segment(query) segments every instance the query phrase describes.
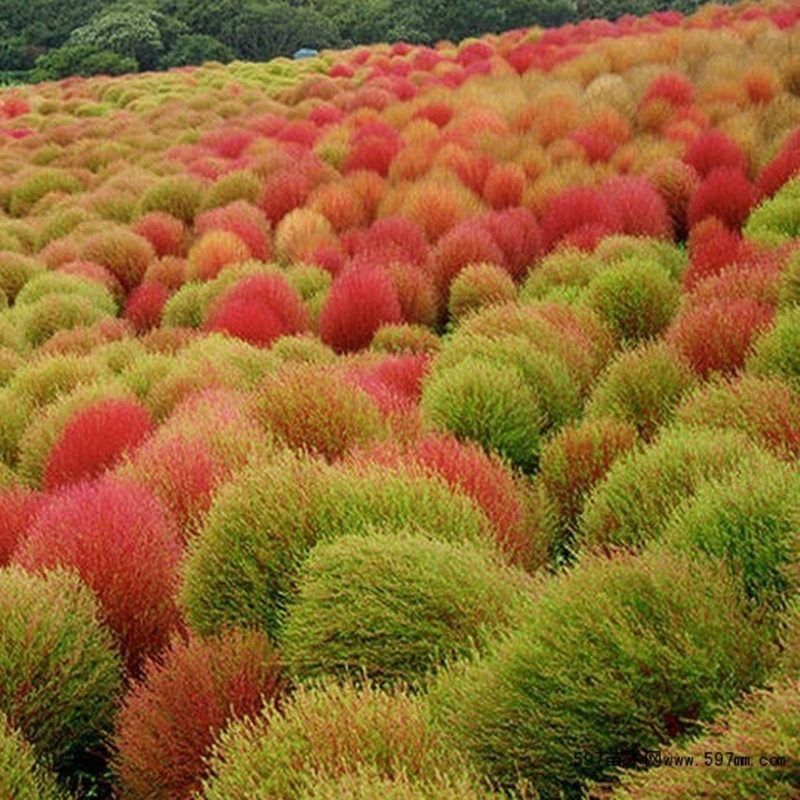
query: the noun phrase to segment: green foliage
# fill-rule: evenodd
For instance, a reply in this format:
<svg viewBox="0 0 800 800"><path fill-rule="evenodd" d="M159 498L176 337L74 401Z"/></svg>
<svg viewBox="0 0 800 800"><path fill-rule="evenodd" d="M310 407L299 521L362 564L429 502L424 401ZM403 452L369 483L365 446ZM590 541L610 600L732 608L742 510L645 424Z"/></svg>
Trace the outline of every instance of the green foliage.
<svg viewBox="0 0 800 800"><path fill-rule="evenodd" d="M782 377L800 388L800 306L793 306L777 315L772 327L754 341L752 352L745 363L747 371L760 375L771 375Z"/></svg>
<svg viewBox="0 0 800 800"><path fill-rule="evenodd" d="M516 298L516 287L508 272L497 265L485 263L468 265L459 273L451 284L448 310L451 321L455 322L469 313L491 304L510 301Z"/></svg>
<svg viewBox="0 0 800 800"><path fill-rule="evenodd" d="M104 48L99 49L86 45L67 45L51 50L37 58L35 68L32 73L32 80L37 81L57 80L72 76L82 76L86 77L99 74L120 75L137 71L138 65L135 59L120 55Z"/></svg>
<svg viewBox="0 0 800 800"><path fill-rule="evenodd" d="M778 245L788 243L800 236L800 179L793 179L783 185L775 195L764 200L750 215L744 227L744 235L764 245Z"/></svg>
<svg viewBox="0 0 800 800"><path fill-rule="evenodd" d="M5 716L0 712L0 797L16 800L66 800L65 796L58 788L54 776L37 764L33 751L21 735L10 726Z"/></svg>
<svg viewBox="0 0 800 800"><path fill-rule="evenodd" d="M99 623L99 610L93 595L75 575L58 571L35 577L15 567L0 571L0 611L3 621L3 634L0 638L0 710L14 727L20 730L39 757L50 761L60 774L68 776L87 755L99 752L110 729L117 697L122 687L121 662L109 632Z"/></svg>
<svg viewBox="0 0 800 800"><path fill-rule="evenodd" d="M475 648L485 647L494 635L515 617L523 590L525 574L501 565L490 550L389 530L360 535L346 535L313 548L297 577L297 595L290 604L280 638L290 672L300 680L359 673L376 682L415 682L448 659L468 654Z"/></svg>
<svg viewBox="0 0 800 800"><path fill-rule="evenodd" d="M686 427L667 430L648 447L631 452L614 463L603 481L596 486L586 501L579 522L579 542L589 549L636 548L658 537L674 508L682 500L692 496L705 481L721 477L738 468L761 468L773 460L742 433Z"/></svg>
<svg viewBox="0 0 800 800"><path fill-rule="evenodd" d="M398 690L387 692L368 687L356 688L352 684L299 688L281 714L265 710L254 720L234 723L222 733L210 762L211 776L204 783L203 800L251 800L255 797L288 800L299 797L314 780L341 778L368 770L385 781L401 774L412 781L425 781L440 773L465 777L465 770L457 757L443 748L442 738L430 724L428 713L421 702Z"/></svg>
<svg viewBox="0 0 800 800"><path fill-rule="evenodd" d="M741 606L737 584L714 565L660 552L634 558L592 559L555 580L538 596L535 614L492 654L470 665L441 672L429 698L444 733L480 767L483 774L509 789L526 788L542 798L580 797L583 783L612 775L615 767L599 754L639 752L696 730L697 722L711 719L720 706L736 698L743 690L762 681L775 655L766 632L752 623Z"/></svg>

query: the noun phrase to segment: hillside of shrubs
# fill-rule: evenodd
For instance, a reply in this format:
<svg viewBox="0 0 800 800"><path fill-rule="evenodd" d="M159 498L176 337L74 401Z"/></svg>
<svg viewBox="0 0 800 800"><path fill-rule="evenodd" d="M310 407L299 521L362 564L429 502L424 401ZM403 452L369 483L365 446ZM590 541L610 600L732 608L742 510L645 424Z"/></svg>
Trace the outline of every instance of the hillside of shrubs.
<svg viewBox="0 0 800 800"><path fill-rule="evenodd" d="M693 800L797 800L800 783L800 1L770 0L527 29L428 46L397 43L333 51L300 61L218 63L122 77L77 77L0 91L0 799L5 800Z"/></svg>

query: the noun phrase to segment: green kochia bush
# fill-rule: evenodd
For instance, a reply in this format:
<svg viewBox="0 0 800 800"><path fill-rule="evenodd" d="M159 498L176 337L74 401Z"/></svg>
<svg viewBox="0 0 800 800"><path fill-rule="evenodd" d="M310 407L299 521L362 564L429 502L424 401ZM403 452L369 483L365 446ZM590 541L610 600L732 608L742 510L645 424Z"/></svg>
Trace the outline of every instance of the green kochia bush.
<svg viewBox="0 0 800 800"><path fill-rule="evenodd" d="M759 243L772 246L787 243L800 236L800 179L795 179L786 183L774 196L763 201L750 215L744 228L745 236Z"/></svg>
<svg viewBox="0 0 800 800"><path fill-rule="evenodd" d="M681 356L661 343L648 343L631 350L620 353L605 369L594 388L587 404L587 414L590 418L611 417L634 425L641 436L646 439L652 438L661 426L671 419L676 405L688 390L694 385L696 380L690 367Z"/></svg>
<svg viewBox="0 0 800 800"><path fill-rule="evenodd" d="M620 784L610 796L615 800L653 800L657 798L707 798L711 800L729 800L733 798L768 798L772 800L795 800L800 778L800 683L796 679L783 682L767 691L756 691L718 722L710 726L703 737L662 755L662 766L643 772L627 771L621 776ZM664 756L685 757L694 755L695 768L676 768L666 763ZM727 763L728 753L751 756L753 760L749 767ZM706 753L723 754L723 766L704 766ZM780 766L762 762L761 757L784 756L788 761Z"/></svg>
<svg viewBox="0 0 800 800"><path fill-rule="evenodd" d="M334 469L321 461L284 455L271 463L253 466L220 491L210 511L203 532L192 542L185 566L182 598L190 625L201 634L213 633L231 623L275 633L281 612L292 592L296 573L307 553L319 541L363 533L375 526L398 530L415 530L444 541L466 541L489 542L494 534L488 519L467 497L452 492L445 482L417 472L399 471L388 473L379 467Z"/></svg>
<svg viewBox="0 0 800 800"><path fill-rule="evenodd" d="M0 712L0 797L16 800L66 800L66 796L58 789L55 779L49 772L38 765L32 750L22 736L10 726L4 715Z"/></svg>
<svg viewBox="0 0 800 800"><path fill-rule="evenodd" d="M61 775L68 776L80 760L99 751L110 729L115 705L122 681L121 661L109 633L99 622L98 606L91 592L74 575L58 571L35 576L14 567L0 571L0 617L3 621L0 643L0 712L5 714L11 725L20 730L40 758L48 760Z"/></svg>
<svg viewBox="0 0 800 800"><path fill-rule="evenodd" d="M399 691L383 692L367 686L357 689L350 684L299 689L281 715L267 710L252 722L244 721L230 726L221 736L210 763L211 777L204 782L203 800L253 800L258 797L273 800L301 800L315 782L361 775L366 769L376 778L391 780L401 776L412 782L423 782L437 775L449 775L454 780L466 781L466 772L457 755L442 746L442 737L431 725L426 709L420 701Z"/></svg>
<svg viewBox="0 0 800 800"><path fill-rule="evenodd" d="M645 449L633 451L615 462L602 482L598 484L586 500L578 525L578 542L590 549L635 548L657 537L678 503L694 494L704 481L721 477L734 470L749 464L754 468L770 463L772 459L741 433L696 428L679 428L666 431L652 444Z"/></svg>
<svg viewBox="0 0 800 800"><path fill-rule="evenodd" d="M800 306L794 306L777 315L773 326L763 334L754 342L752 352L746 363L746 371L759 375L774 375L785 379L800 388Z"/></svg>
<svg viewBox="0 0 800 800"><path fill-rule="evenodd" d="M436 428L454 433L460 439L473 440L488 450L493 451L506 458L522 470L533 470L537 463L546 419L536 394L524 381L517 369L509 365L495 365L473 357L467 357L455 366L434 371L423 387L422 402L423 412Z"/></svg>
<svg viewBox="0 0 800 800"><path fill-rule="evenodd" d="M384 683L399 680L412 683L447 660L484 646L495 633L518 615L526 595L526 573L503 566L490 550L391 531L346 536L316 545L299 573L297 595L290 604L286 623L280 635L289 670L299 679L350 673L357 677L362 671L368 678Z"/></svg>
<svg viewBox="0 0 800 800"><path fill-rule="evenodd" d="M673 514L664 531L664 543L688 553L702 552L715 559L721 559L742 582L747 599L757 606L772 610L781 610L800 588L800 472L781 462L754 466L746 461L744 466L718 480L706 483Z"/></svg>
<svg viewBox="0 0 800 800"><path fill-rule="evenodd" d="M579 796L583 782L609 777L614 768L600 754L638 752L692 731L698 721L711 719L720 708L750 686L761 682L774 654L761 629L750 622L741 605L736 582L713 564L657 552L642 556L592 560L557 579L538 597L536 614L487 658L440 674L428 698L443 730L492 780L510 789L525 781L543 800Z"/></svg>

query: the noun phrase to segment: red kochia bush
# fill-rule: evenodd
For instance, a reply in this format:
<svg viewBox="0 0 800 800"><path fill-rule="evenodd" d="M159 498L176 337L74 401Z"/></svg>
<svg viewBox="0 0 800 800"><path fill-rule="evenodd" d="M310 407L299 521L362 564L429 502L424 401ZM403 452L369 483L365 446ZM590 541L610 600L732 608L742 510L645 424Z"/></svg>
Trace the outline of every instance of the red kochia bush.
<svg viewBox="0 0 800 800"><path fill-rule="evenodd" d="M689 145L684 155L684 161L695 169L701 178L705 179L717 168L726 168L746 174L748 167L747 158L738 145L726 135L720 131L712 129L701 132Z"/></svg>
<svg viewBox="0 0 800 800"><path fill-rule="evenodd" d="M619 218L619 232L629 235L671 239L674 233L672 221L665 202L661 196L647 180L638 176L621 176L605 181L600 190L608 202L613 204Z"/></svg>
<svg viewBox="0 0 800 800"><path fill-rule="evenodd" d="M541 253L542 243L542 236L536 216L530 210L520 207L491 212L481 216L480 219L502 252L504 259L503 265L515 281L522 280Z"/></svg>
<svg viewBox="0 0 800 800"><path fill-rule="evenodd" d="M741 368L751 343L755 336L772 321L774 309L748 298L735 299L721 299L687 310L676 319L665 334L666 340L678 348L696 372L704 378L716 371L726 374L734 373Z"/></svg>
<svg viewBox="0 0 800 800"><path fill-rule="evenodd" d="M274 228L285 215L304 204L313 188L310 180L299 171L286 169L276 172L265 181L259 201L259 206Z"/></svg>
<svg viewBox="0 0 800 800"><path fill-rule="evenodd" d="M195 230L198 235L214 230L223 230L235 235L246 244L253 258L262 261L268 261L272 254L268 224L262 211L244 200L238 200L222 207L213 209L200 214L195 221Z"/></svg>
<svg viewBox="0 0 800 800"><path fill-rule="evenodd" d="M153 247L158 257L169 255L177 256L182 254L186 234L186 230L182 221L165 212L155 211L146 214L137 220L131 227L134 232L148 240Z"/></svg>
<svg viewBox="0 0 800 800"><path fill-rule="evenodd" d="M502 266L505 261L503 253L495 239L479 219L472 218L458 224L440 239L433 253L432 266L434 283L441 294L446 295L453 280L463 268L470 264L490 263Z"/></svg>
<svg viewBox="0 0 800 800"><path fill-rule="evenodd" d="M8 488L0 489L0 568L6 566L41 506L43 501L43 496L39 493L24 487L13 486Z"/></svg>
<svg viewBox="0 0 800 800"><path fill-rule="evenodd" d="M361 267L347 270L334 280L318 320L322 340L338 352L358 350L367 346L380 325L403 322L402 312L397 293L389 276L382 270Z"/></svg>
<svg viewBox="0 0 800 800"><path fill-rule="evenodd" d="M746 260L754 255L754 247L744 239L738 231L732 231L717 219L712 217L701 222L692 229L688 240L690 261L683 275L684 288L690 290L699 282L709 277L719 274L726 266Z"/></svg>
<svg viewBox="0 0 800 800"><path fill-rule="evenodd" d="M280 274L263 274L246 278L238 283L219 300L210 316L206 326L209 330L223 331L256 345L266 346L280 336L300 333L309 329L309 315L300 297Z"/></svg>
<svg viewBox="0 0 800 800"><path fill-rule="evenodd" d="M564 192L556 197L548 204L541 221L543 243L546 250L551 250L564 238L586 227L597 228L610 232L618 232L620 220L615 206L606 199L600 191L592 187L575 187Z"/></svg>
<svg viewBox="0 0 800 800"><path fill-rule="evenodd" d="M146 438L153 429L153 422L147 409L136 401L110 397L76 413L68 422L48 455L44 473L44 486L49 490L84 479L93 478L112 467Z"/></svg>
<svg viewBox="0 0 800 800"><path fill-rule="evenodd" d="M501 209L519 205L525 185L525 174L522 168L516 164L496 164L490 171L483 186L483 198L491 206L496 209Z"/></svg>
<svg viewBox="0 0 800 800"><path fill-rule="evenodd" d="M172 522L150 492L134 482L115 478L105 478L95 482L78 484L52 496L39 512L14 557L15 561L28 570L44 570L61 566L75 570L96 595L102 607L104 618L117 639L130 672L137 673L144 659L159 652L180 623L180 615L174 599L179 581L179 566L182 550Z"/></svg>
<svg viewBox="0 0 800 800"><path fill-rule="evenodd" d="M739 168L721 167L711 171L694 192L690 201L687 218L690 227L708 217L716 217L730 228L738 230L748 216L756 198L755 190L745 174Z"/></svg>
<svg viewBox="0 0 800 800"><path fill-rule="evenodd" d="M160 325L164 306L170 295L170 290L160 283L154 282L144 282L133 290L128 296L125 303L123 317L130 322L137 333L144 333Z"/></svg>
<svg viewBox="0 0 800 800"><path fill-rule="evenodd" d="M230 722L244 716L254 716L265 704L277 707L284 687L280 664L266 637L259 632L230 630L220 636L207 639L176 637L162 658L146 663L141 681L133 684L117 717L114 741L115 752L113 766L119 782L122 798L149 798L153 800L188 800L198 788L207 771L204 759L217 735Z"/></svg>
<svg viewBox="0 0 800 800"><path fill-rule="evenodd" d="M757 180L757 188L760 197L770 197L789 180L800 173L800 128L798 128L787 140L774 158L763 169Z"/></svg>
<svg viewBox="0 0 800 800"><path fill-rule="evenodd" d="M667 73L654 79L648 87L643 98L643 103L653 100L665 100L675 106L687 106L692 104L694 93L694 88L691 82L683 76L677 73Z"/></svg>

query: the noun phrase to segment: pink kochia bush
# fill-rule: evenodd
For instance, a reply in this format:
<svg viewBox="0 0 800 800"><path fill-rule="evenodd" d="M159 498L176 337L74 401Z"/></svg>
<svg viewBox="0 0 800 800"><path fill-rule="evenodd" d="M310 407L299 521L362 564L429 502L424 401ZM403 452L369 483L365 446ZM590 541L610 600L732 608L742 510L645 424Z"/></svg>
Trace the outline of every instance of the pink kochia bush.
<svg viewBox="0 0 800 800"><path fill-rule="evenodd" d="M123 799L188 800L199 787L208 769L204 761L215 738L229 722L245 716L253 716L266 706L278 707L285 684L279 660L263 633L231 629L216 637L204 639L191 635L187 638L176 636L162 656L146 663L141 678L131 686L116 720L114 770L118 778Z"/></svg>
<svg viewBox="0 0 800 800"><path fill-rule="evenodd" d="M180 616L174 598L178 585L178 570L182 549L173 523L151 493L134 482L117 478L107 478L94 482L77 484L51 496L36 516L14 557L14 561L30 571L41 571L59 566L74 569L93 591L100 603L105 621L115 636L131 673L136 674L146 658L159 652L180 625Z"/></svg>
<svg viewBox="0 0 800 800"><path fill-rule="evenodd" d="M96 477L119 462L123 457L143 442L153 429L153 422L147 409L138 402L119 398L111 398L95 404L75 414L67 424L49 453L44 472L44 486L49 490L84 479Z"/></svg>
<svg viewBox="0 0 800 800"><path fill-rule="evenodd" d="M300 297L281 275L273 274L251 276L239 282L217 302L206 325L208 330L224 332L259 346L267 346L280 336L300 333L309 329L309 315Z"/></svg>
<svg viewBox="0 0 800 800"><path fill-rule="evenodd" d="M383 325L403 322L401 307L396 291L389 276L380 269L365 267L352 269L343 273L334 281L322 310L319 322L320 333L323 341L338 352L352 351L366 347L379 327Z"/></svg>
<svg viewBox="0 0 800 800"><path fill-rule="evenodd" d="M39 510L43 502L43 495L26 487L13 486L0 489L0 567L7 566L13 554Z"/></svg>

